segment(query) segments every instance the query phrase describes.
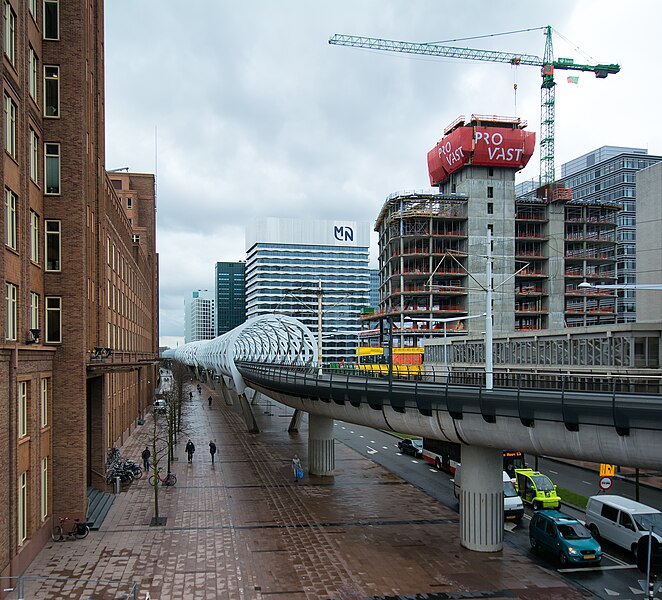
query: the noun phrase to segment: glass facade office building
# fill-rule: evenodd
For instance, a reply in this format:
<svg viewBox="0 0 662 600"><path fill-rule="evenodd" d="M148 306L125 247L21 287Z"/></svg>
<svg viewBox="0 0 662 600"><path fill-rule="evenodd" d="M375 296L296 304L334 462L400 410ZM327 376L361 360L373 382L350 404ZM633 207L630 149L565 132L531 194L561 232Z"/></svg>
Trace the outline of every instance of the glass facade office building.
<svg viewBox="0 0 662 600"><path fill-rule="evenodd" d="M247 258L246 263L246 310L248 319L264 314L279 313L290 315L304 322L314 334L318 334L318 301L321 295L322 316L323 362L354 361L358 336L360 308L369 304L370 279L368 264L370 237L370 225L366 222L272 218L256 219L247 229L246 236Z"/></svg>
<svg viewBox="0 0 662 600"><path fill-rule="evenodd" d="M246 321L245 276L245 262L217 262L215 266L216 298L216 335L219 336L230 331Z"/></svg>

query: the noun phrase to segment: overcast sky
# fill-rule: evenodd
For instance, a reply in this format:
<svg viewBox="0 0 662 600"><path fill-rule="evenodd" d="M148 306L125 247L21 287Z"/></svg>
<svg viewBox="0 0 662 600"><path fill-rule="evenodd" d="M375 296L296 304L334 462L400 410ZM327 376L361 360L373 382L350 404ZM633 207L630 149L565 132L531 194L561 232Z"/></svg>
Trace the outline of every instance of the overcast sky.
<svg viewBox="0 0 662 600"><path fill-rule="evenodd" d="M528 121L530 130L540 131L540 77L538 68L401 55L328 45L329 36L339 33L417 42L432 42L553 25L555 57L570 57L581 63L620 63L622 72L603 80L580 73L578 86L566 82L567 73L556 71L556 165L603 145L646 147L651 154L662 154L659 68L662 4L656 0L521 2L421 0L242 0L193 0L184 4L169 0L106 0L106 168L128 167L133 172L157 172L158 248L160 255L160 340L170 345L183 338L184 297L193 289L214 289L214 262L245 259L244 226L257 215L368 221L372 226L387 195L395 191L429 188L426 154L442 136L444 127L461 114L516 115ZM453 43L449 45L544 55L543 31ZM537 152L517 180L538 178L539 165ZM376 254L371 248L371 264L376 267Z"/></svg>

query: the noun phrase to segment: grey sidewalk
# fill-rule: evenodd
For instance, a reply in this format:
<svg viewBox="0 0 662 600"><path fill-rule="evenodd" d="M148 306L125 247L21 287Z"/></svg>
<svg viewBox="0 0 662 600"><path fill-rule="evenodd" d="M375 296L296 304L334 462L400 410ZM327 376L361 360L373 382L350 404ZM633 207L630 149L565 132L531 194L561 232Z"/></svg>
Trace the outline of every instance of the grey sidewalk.
<svg viewBox="0 0 662 600"><path fill-rule="evenodd" d="M179 481L175 488L160 488L160 513L168 517L165 527L149 527L153 512L153 495L145 479L134 483L117 498L100 531L91 533L85 540L47 545L25 575L137 581L140 598L163 599L329 599L356 600L368 597L463 592L474 598L580 598L585 597L555 574L540 567L508 546L500 553L481 555L460 547L458 513L435 502L426 494L340 443L336 443L336 477L327 478L306 477L296 485L291 480L290 459L294 453L307 456L307 433L287 434L288 419L274 405L267 417L261 407L255 412L263 432L249 435L236 409L226 406L214 391L212 408L207 407L208 387L203 392L185 405L186 433L177 446L178 460L173 467ZM112 591L99 588L87 594L67 594L58 582L42 582L28 598L118 598ZM122 455L139 459L150 433L151 416L122 447ZM197 444L193 465L187 463L183 447L188 436ZM207 445L211 438L217 445L216 465L212 465Z"/></svg>

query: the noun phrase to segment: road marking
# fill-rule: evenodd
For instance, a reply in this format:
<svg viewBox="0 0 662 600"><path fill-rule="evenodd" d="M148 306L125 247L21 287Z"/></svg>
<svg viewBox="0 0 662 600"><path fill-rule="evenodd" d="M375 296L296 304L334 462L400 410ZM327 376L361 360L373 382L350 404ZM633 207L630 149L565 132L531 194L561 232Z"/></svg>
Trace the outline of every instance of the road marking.
<svg viewBox="0 0 662 600"><path fill-rule="evenodd" d="M362 439L366 436L363 435L358 436Z"/></svg>
<svg viewBox="0 0 662 600"><path fill-rule="evenodd" d="M373 454L378 453L378 450L374 449L369 446L367 446L368 450L368 454Z"/></svg>
<svg viewBox="0 0 662 600"><path fill-rule="evenodd" d="M414 464L418 464L420 462L417 460L412 459L411 463L412 461Z"/></svg>
<svg viewBox="0 0 662 600"><path fill-rule="evenodd" d="M386 446L382 446L383 449L388 449L388 447Z"/></svg>
<svg viewBox="0 0 662 600"><path fill-rule="evenodd" d="M628 586L632 593L636 595L640 595L645 593L642 589L638 589L631 587L633 586Z"/></svg>
<svg viewBox="0 0 662 600"><path fill-rule="evenodd" d="M612 566L580 567L574 568L557 569L558 573L580 572L597 571L613 570L636 569L636 565L616 565Z"/></svg>
<svg viewBox="0 0 662 600"><path fill-rule="evenodd" d="M587 485L594 485L593 483L586 481L582 480L582 484L583 483Z"/></svg>
<svg viewBox="0 0 662 600"><path fill-rule="evenodd" d="M428 470L434 473L438 473L439 471L438 472L436 468L431 468Z"/></svg>
<svg viewBox="0 0 662 600"><path fill-rule="evenodd" d="M549 472L555 475L556 475L559 473L555 471L550 469Z"/></svg>
<svg viewBox="0 0 662 600"><path fill-rule="evenodd" d="M352 434L356 433L354 431L350 430L350 433Z"/></svg>
<svg viewBox="0 0 662 600"><path fill-rule="evenodd" d="M608 588L604 588L605 591L608 596L620 596L620 593L609 589Z"/></svg>
<svg viewBox="0 0 662 600"><path fill-rule="evenodd" d="M373 440L370 440L370 443L375 444L373 443L377 443Z"/></svg>

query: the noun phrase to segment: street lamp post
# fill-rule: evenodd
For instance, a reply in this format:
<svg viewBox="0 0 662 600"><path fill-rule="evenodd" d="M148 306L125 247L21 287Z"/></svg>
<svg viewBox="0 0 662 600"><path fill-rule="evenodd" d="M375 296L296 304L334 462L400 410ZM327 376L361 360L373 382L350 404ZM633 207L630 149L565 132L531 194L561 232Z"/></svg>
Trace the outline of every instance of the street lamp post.
<svg viewBox="0 0 662 600"><path fill-rule="evenodd" d="M322 306L323 296L322 283L321 278L318 282L318 286L316 290L317 298L317 309L318 331L318 373L321 377L323 371L322 362L322 324L323 304Z"/></svg>

